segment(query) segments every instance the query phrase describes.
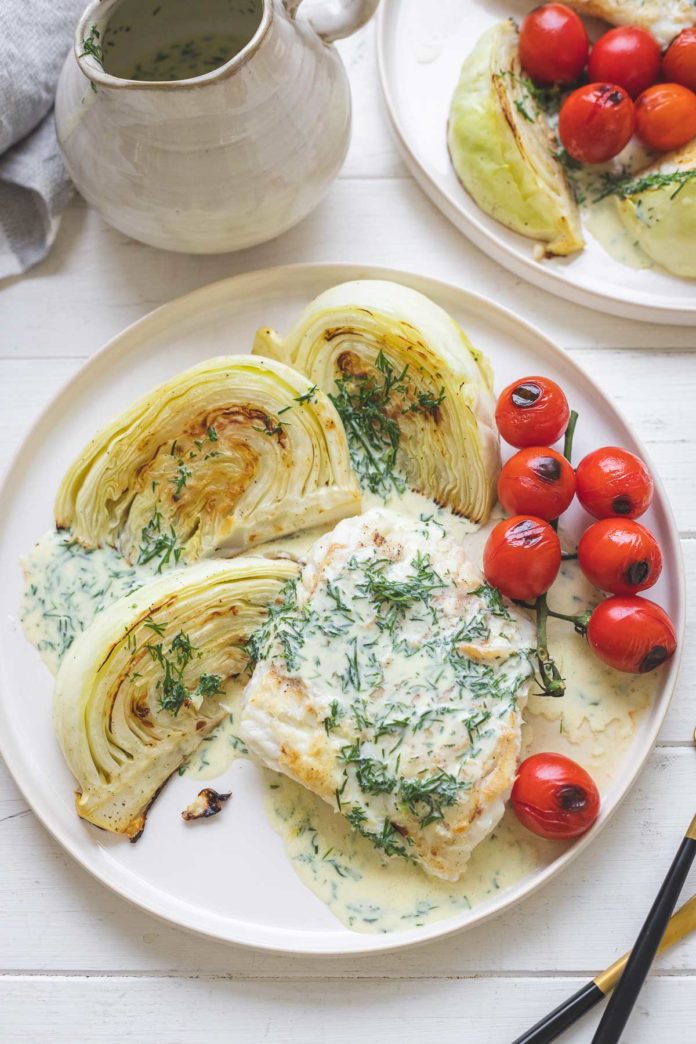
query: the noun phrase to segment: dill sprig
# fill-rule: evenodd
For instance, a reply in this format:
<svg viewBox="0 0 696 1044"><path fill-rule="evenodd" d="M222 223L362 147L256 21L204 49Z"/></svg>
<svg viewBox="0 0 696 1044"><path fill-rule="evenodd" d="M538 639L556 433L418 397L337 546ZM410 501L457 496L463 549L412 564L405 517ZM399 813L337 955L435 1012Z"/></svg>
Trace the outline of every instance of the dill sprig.
<svg viewBox="0 0 696 1044"><path fill-rule="evenodd" d="M173 638L167 651L163 643L148 643L145 647L154 661L162 668L163 676L156 684L161 693L159 699L160 707L176 716L183 705L191 703L198 704L205 698L211 698L222 693L221 685L222 679L219 675L201 674L196 686L192 689L187 686L183 677L185 669L194 658L200 657L201 653L192 643L188 635L181 630ZM161 636L161 625L156 625L151 620L145 624Z"/></svg>
<svg viewBox="0 0 696 1044"><path fill-rule="evenodd" d="M249 638L243 648L251 668L269 656L274 642L279 641L288 671L296 671L300 665L300 650L306 641L303 632L313 617L310 608L297 609L297 601L296 580L290 580L279 591L278 601L269 607L265 621Z"/></svg>
<svg viewBox="0 0 696 1044"><path fill-rule="evenodd" d="M666 187L675 186L674 191L670 194L670 199L674 199L690 181L696 177L696 168L685 170L677 170L667 173L658 172L636 177L622 177L618 179L610 174L603 174L603 186L599 195L595 199L596 203L610 196L615 195L624 200L632 196Z"/></svg>
<svg viewBox="0 0 696 1044"><path fill-rule="evenodd" d="M444 818L444 809L457 803L461 791L469 786L467 782L459 780L451 774L441 769L431 775L412 778L402 778L400 782L398 796L401 803L414 815L418 817L422 828Z"/></svg>
<svg viewBox="0 0 696 1044"><path fill-rule="evenodd" d="M480 597L484 602L492 615L509 620L511 619L510 613L504 603L500 591L484 581L479 587L471 593L476 597Z"/></svg>
<svg viewBox="0 0 696 1044"><path fill-rule="evenodd" d="M336 728L340 719L343 715L343 712L337 700L332 700L329 706L329 715L325 718L323 723L327 736Z"/></svg>
<svg viewBox="0 0 696 1044"><path fill-rule="evenodd" d="M379 759L362 755L360 742L356 742L350 745L343 746L339 753L339 757L343 764L354 766L356 782L363 793L375 795L393 792L397 784L397 777L389 772L387 764Z"/></svg>
<svg viewBox="0 0 696 1044"><path fill-rule="evenodd" d="M377 624L384 629L392 630L399 615L418 602L427 605L429 596L436 590L444 588L446 584L432 567L429 555L418 552L411 562L412 573L403 580L395 580L385 574L385 569L392 563L387 559L379 559L366 565L364 569L364 579L357 587L359 592L368 596L377 607L381 614Z"/></svg>
<svg viewBox="0 0 696 1044"><path fill-rule="evenodd" d="M351 461L363 486L386 499L394 489L402 493L406 485L404 479L396 471L401 435L398 418L408 413L420 413L434 416L445 397L444 387L437 394L432 390L416 391L406 383L408 364L398 373L381 350L375 360L376 373L355 374L335 379L335 392L328 395L342 418L348 437Z"/></svg>
<svg viewBox="0 0 696 1044"><path fill-rule="evenodd" d="M381 831L371 831L366 828L365 824L367 817L364 809L360 806L354 805L346 814L347 819L356 830L376 847L384 851L387 856L400 856L412 862L412 857L406 845L412 844L411 839L403 835L397 827L388 818L384 819Z"/></svg>

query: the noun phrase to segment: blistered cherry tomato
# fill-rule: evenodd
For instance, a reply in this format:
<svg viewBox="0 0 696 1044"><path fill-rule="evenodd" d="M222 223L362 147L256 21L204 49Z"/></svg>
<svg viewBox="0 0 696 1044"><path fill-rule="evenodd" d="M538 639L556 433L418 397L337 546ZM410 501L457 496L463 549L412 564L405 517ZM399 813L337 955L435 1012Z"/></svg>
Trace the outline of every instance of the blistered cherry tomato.
<svg viewBox="0 0 696 1044"><path fill-rule="evenodd" d="M639 27L626 26L616 28L603 35L593 46L588 65L588 77L591 82L605 82L622 86L633 99L657 81L660 72L661 52L659 44L649 32Z"/></svg>
<svg viewBox="0 0 696 1044"><path fill-rule="evenodd" d="M523 378L507 386L499 397L496 409L496 421L501 437L511 445L520 448L548 445L558 440L565 432L570 415L570 410L564 393L556 383L546 377L533 376Z"/></svg>
<svg viewBox="0 0 696 1044"><path fill-rule="evenodd" d="M635 105L636 131L641 141L649 148L661 151L667 151L680 148L696 137L696 95L685 87L675 83L664 83L648 88L638 98Z"/></svg>
<svg viewBox="0 0 696 1044"><path fill-rule="evenodd" d="M587 61L589 46L587 31L579 16L563 4L547 3L533 10L523 20L520 33L520 59L524 68L534 79L544 83L571 83L577 79L584 68Z"/></svg>
<svg viewBox="0 0 696 1044"><path fill-rule="evenodd" d="M515 516L498 523L490 533L484 549L483 564L485 577L490 584L497 588L508 598L523 600L534 599L548 590L558 574L561 560L561 548L557 534L547 522L539 518L530 516Z"/></svg>
<svg viewBox="0 0 696 1044"><path fill-rule="evenodd" d="M644 464L638 457L626 450L618 447L603 447L592 452L582 459L576 470L576 490L578 498L585 510L596 518L604 518L615 516L634 518L641 516L648 508L652 500L654 488L652 479Z"/></svg>
<svg viewBox="0 0 696 1044"><path fill-rule="evenodd" d="M638 596L615 596L607 599L594 610L587 626L587 638L590 646L597 657L617 670L629 673L646 673L661 665L672 656L676 648L676 634L672 623L666 612L654 602Z"/></svg>
<svg viewBox="0 0 696 1044"><path fill-rule="evenodd" d="M622 151L632 137L635 124L634 105L628 94L621 86L605 83L591 83L572 92L562 105L559 116L559 137L567 153L579 162L593 164L606 162Z"/></svg>
<svg viewBox="0 0 696 1044"><path fill-rule="evenodd" d="M597 819L600 808L600 796L592 777L578 764L565 756L554 753L539 753L528 758L520 765L511 796L511 804L520 822L534 834L549 839L566 839L578 837L587 831Z"/></svg>
<svg viewBox="0 0 696 1044"><path fill-rule="evenodd" d="M657 541L647 528L632 519L606 518L591 525L582 536L578 546L578 556L580 567L589 581L602 590L619 595L635 594L654 585L659 577L662 569L662 557Z"/></svg>
<svg viewBox="0 0 696 1044"><path fill-rule="evenodd" d="M558 518L569 506L575 494L575 474L567 459L555 450L544 447L530 447L519 451L505 463L501 471L498 482L498 496L504 510L510 514L530 514L548 521Z"/></svg>
<svg viewBox="0 0 696 1044"><path fill-rule="evenodd" d="M663 58L662 67L663 78L668 82L679 84L696 92L696 28L686 28L670 44Z"/></svg>

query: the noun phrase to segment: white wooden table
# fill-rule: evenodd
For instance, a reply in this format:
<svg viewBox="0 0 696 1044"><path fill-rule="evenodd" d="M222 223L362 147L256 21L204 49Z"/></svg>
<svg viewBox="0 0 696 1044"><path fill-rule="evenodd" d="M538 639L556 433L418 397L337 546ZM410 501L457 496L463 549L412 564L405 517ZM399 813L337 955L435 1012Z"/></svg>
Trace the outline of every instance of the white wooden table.
<svg viewBox="0 0 696 1044"><path fill-rule="evenodd" d="M0 765L0 1039L5 1042L164 1042L168 1044L233 1041L431 1044L508 1044L512 1038L630 945L696 805L696 754L690 741L696 721L696 622L692 619L677 697L647 768L610 826L566 872L518 908L476 930L398 955L356 959L286 959L215 944L176 930L126 904L79 868L40 826L7 773ZM405 268L455 282L492 297L536 324L567 349L604 384L647 443L671 497L680 526L690 594L696 590L696 350L696 330L634 323L581 309L527 285L486 258L446 221L417 188L400 159L385 119L376 76L373 26L340 47L350 68L355 104L354 140L341 176L318 211L279 240L239 254L204 258L161 253L126 239L76 199L66 214L52 255L29 275L0 285L0 464L6 459L41 406L93 351L132 320L185 292L232 273L303 261L371 262ZM623 1040L632 1044L685 1044L696 1039L696 937L659 960ZM591 1040L592 1018L564 1039L577 1043ZM696 890L696 873L686 888Z"/></svg>

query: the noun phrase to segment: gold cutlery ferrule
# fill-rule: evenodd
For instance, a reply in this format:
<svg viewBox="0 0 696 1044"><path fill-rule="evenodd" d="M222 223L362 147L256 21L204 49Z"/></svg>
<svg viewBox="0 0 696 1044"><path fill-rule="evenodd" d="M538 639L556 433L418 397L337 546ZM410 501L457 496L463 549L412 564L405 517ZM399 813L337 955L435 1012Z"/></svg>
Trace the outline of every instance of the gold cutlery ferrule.
<svg viewBox="0 0 696 1044"><path fill-rule="evenodd" d="M685 836L691 839L696 840L696 815L695 815L687 831Z"/></svg>
<svg viewBox="0 0 696 1044"><path fill-rule="evenodd" d="M671 918L659 947L658 954L673 945L696 928L696 896L692 896ZM620 978L631 952L628 952L618 959L609 967L595 977L593 981L605 995L612 990ZM693 832L686 835L696 839L696 817L690 828Z"/></svg>

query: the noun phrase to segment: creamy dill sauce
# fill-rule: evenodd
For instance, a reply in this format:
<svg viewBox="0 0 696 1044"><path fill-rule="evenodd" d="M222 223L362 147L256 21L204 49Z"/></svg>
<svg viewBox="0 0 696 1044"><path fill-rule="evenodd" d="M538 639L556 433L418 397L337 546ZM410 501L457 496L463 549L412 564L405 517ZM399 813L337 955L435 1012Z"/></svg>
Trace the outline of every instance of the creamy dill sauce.
<svg viewBox="0 0 696 1044"><path fill-rule="evenodd" d="M584 227L601 245L612 258L634 269L662 269L637 243L620 218L616 197L611 195L601 198L607 186L608 179L631 178L651 163L655 156L634 138L619 155L607 163L582 166L578 169L571 168L567 172L579 204Z"/></svg>
<svg viewBox="0 0 696 1044"><path fill-rule="evenodd" d="M98 613L116 600L140 587L154 576L149 568L129 565L118 552L110 548L86 550L75 541L69 532L53 530L46 534L22 561L25 585L21 609L21 622L26 637L37 649L49 669L55 674L63 656L77 635L92 623Z"/></svg>
<svg viewBox="0 0 696 1044"><path fill-rule="evenodd" d="M437 880L403 859L386 859L328 804L286 777L263 771L267 784L269 822L282 837L288 857L301 880L353 931L388 932L427 924L486 901L555 859L564 845L544 841L527 833L510 812L473 852L464 876L456 883ZM549 620L550 648L567 682L566 694L561 700L530 694L523 729L523 757L536 751L553 750L564 753L586 766L602 788L606 787L631 738L640 714L649 704L659 683L656 674L637 676L616 673L592 656L586 642L561 621ZM24 631L54 672L71 641L105 606L151 579L155 568L130 566L111 548L88 552L76 545L67 533L48 533L23 563L27 579L21 616ZM228 716L179 771L198 780L213 780L224 772L234 758L249 754L238 734L242 685L224 698ZM479 529L418 494L408 491L391 495L386 506L413 519L414 526L435 526L463 545L477 563L490 526ZM552 607L565 612L583 609L598 597L582 577L576 562L566 562L549 596ZM303 563L312 545L327 529L316 529L258 547L254 553L289 556ZM364 494L363 510L386 505L378 496Z"/></svg>
<svg viewBox="0 0 696 1044"><path fill-rule="evenodd" d="M325 802L285 776L263 771L268 787L267 808L271 825L283 837L287 854L301 880L326 903L338 919L353 930L372 933L405 930L439 920L475 906L515 883L558 852L559 846L534 837L523 829L512 813L507 813L497 827L473 852L465 874L456 884L429 877L418 867L401 859L385 859Z"/></svg>
<svg viewBox="0 0 696 1044"><path fill-rule="evenodd" d="M119 74L123 77L140 81L172 81L191 78L206 74L225 64L246 45L249 37L232 33L210 33L173 41L138 57L130 70L124 70Z"/></svg>

